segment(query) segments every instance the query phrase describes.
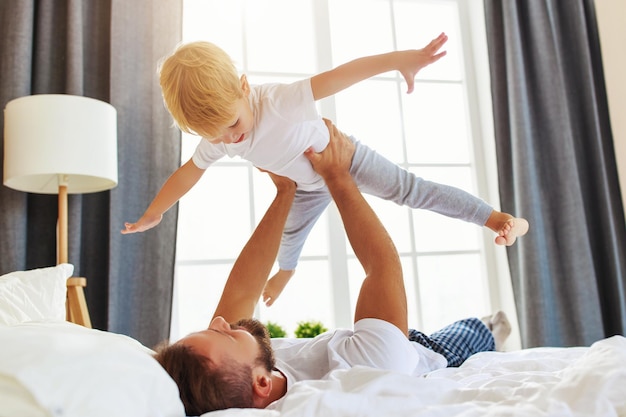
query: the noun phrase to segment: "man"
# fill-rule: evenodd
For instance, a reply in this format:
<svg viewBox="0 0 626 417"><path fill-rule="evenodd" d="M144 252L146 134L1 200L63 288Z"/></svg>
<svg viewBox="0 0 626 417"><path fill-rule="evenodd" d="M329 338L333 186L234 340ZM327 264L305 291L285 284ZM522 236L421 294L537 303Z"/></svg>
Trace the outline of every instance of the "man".
<svg viewBox="0 0 626 417"><path fill-rule="evenodd" d="M172 345L163 345L157 348L156 358L177 383L188 415L197 415L217 409L250 407L263 408L284 396L293 383L299 380L322 379L332 370L362 365L416 375L447 366L458 366L473 353L498 348L510 332L510 325L501 311L490 318L461 320L430 336L408 329L406 297L399 255L389 235L359 191L348 172L355 145L326 120L331 135L330 144L320 154L309 150L305 154L314 168L324 179L341 215L349 241L365 273L355 311L354 330L336 330L311 339L276 341L273 347L264 326L252 317L276 257L282 232L296 189L293 181L270 174L277 188L277 195L233 266L212 320L208 329L189 335Z"/></svg>

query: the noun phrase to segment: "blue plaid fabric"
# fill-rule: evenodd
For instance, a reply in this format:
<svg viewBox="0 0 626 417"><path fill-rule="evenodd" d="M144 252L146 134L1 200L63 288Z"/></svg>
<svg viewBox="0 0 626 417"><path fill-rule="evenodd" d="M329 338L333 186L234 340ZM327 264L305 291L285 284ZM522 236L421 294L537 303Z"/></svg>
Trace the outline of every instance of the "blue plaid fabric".
<svg viewBox="0 0 626 417"><path fill-rule="evenodd" d="M421 332L413 329L409 329L409 340L416 342L444 356L448 362L448 367L458 367L468 358L473 354L478 352L495 350L495 342L491 332L482 321L476 318L469 318L455 322L428 336Z"/></svg>

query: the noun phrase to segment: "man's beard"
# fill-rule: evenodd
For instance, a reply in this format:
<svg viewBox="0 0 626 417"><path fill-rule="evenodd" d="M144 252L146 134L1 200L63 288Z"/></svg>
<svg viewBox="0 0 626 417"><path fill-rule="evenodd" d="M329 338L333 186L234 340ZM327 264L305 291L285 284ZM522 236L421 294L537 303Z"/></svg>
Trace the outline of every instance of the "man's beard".
<svg viewBox="0 0 626 417"><path fill-rule="evenodd" d="M249 332L257 341L260 347L260 354L257 360L267 371L272 371L275 366L275 359L273 350L271 344L269 333L264 325L259 321L255 319L242 319L235 324L231 324L231 329L243 328Z"/></svg>

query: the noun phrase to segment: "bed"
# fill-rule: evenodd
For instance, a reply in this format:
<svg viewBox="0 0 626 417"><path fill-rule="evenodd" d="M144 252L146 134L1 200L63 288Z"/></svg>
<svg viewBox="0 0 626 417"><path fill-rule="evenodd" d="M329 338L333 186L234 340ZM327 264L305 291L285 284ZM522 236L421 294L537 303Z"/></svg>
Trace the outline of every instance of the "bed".
<svg viewBox="0 0 626 417"><path fill-rule="evenodd" d="M328 380L297 383L284 398L265 410L237 409L206 413L203 417L377 416L469 417L474 416L626 416L626 337L614 336L585 347L557 348L546 347L507 352L486 352L475 355L460 367L437 370L419 378L361 367L333 373ZM151 350L130 337L83 327L65 321L65 280L72 275L73 266L65 265L11 273L0 277L0 416L135 417L184 416L184 411L175 384L151 356Z"/></svg>

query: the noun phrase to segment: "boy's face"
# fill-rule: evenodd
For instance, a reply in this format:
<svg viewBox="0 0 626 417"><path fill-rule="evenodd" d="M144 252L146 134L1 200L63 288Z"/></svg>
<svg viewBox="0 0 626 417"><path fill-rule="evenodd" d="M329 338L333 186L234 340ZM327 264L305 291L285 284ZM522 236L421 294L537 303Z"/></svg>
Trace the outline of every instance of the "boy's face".
<svg viewBox="0 0 626 417"><path fill-rule="evenodd" d="M216 144L221 143L231 144L232 143L239 143L247 139L248 133L253 129L253 115L248 98L250 91L246 77L242 75L242 88L245 95L237 101L235 117L222 131L220 136L212 138L208 138L209 142Z"/></svg>

